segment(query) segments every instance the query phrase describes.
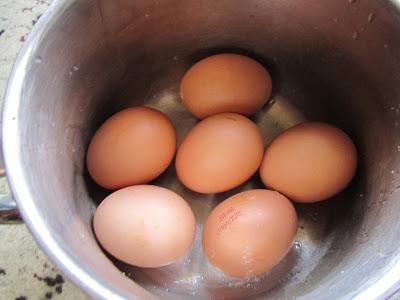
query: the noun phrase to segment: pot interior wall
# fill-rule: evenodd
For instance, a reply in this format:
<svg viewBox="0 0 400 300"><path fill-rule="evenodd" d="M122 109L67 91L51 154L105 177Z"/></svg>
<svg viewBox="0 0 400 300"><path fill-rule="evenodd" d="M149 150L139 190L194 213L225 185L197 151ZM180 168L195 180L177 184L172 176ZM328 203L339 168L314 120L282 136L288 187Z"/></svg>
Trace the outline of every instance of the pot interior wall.
<svg viewBox="0 0 400 300"><path fill-rule="evenodd" d="M400 31L399 16L393 13L389 1L333 1L304 0L200 1L169 0L165 1L84 0L71 2L53 22L53 27L43 33L28 69L29 76L24 84L23 99L17 116L23 145L20 155L27 170L25 174L33 194L40 195L36 202L47 225L69 254L91 273L126 297L140 290L134 280L152 293L175 299L179 297L218 298L252 297L282 299L295 298L322 299L328 295L331 299L351 298L375 283L398 260L400 245L399 197L400 111ZM357 175L345 192L326 202L310 205L296 205L300 218L300 227L295 244L287 259L270 273L248 281L234 281L215 272L205 261L197 244L186 260L168 268L144 271L113 262L133 280L127 280L98 248L91 230L91 221L96 205L108 192L96 187L89 178L85 169L85 151L91 135L106 118L124 107L143 104L156 107L170 115L178 128L180 141L196 120L185 112L179 101L179 82L187 67L205 56L226 51L246 54L263 63L272 75L274 86L272 101L254 118L265 135L266 143L282 130L304 120L326 121L344 129L354 140L359 151L359 166ZM173 174L173 167L155 183L177 190L189 201L199 222L199 237L202 221L209 210L229 194L205 196L192 193L170 178ZM256 175L243 189L261 185Z"/></svg>

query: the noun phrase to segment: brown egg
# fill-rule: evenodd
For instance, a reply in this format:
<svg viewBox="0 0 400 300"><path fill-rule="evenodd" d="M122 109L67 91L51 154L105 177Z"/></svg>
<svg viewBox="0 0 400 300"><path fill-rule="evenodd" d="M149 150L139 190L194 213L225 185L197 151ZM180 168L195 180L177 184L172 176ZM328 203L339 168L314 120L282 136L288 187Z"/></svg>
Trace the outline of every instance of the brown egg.
<svg viewBox="0 0 400 300"><path fill-rule="evenodd" d="M280 192L295 201L302 202L315 202L324 200L333 196L341 191L348 185L355 173L357 164L357 151L352 141L342 130L327 124L315 122L306 122L286 130L280 135L267 147L260 170L261 178L265 185Z"/></svg>
<svg viewBox="0 0 400 300"><path fill-rule="evenodd" d="M88 149L87 158L87 166L90 174L94 181L105 188L112 189L116 189L137 184L147 183L161 174L168 166L172 160L176 149L176 131L169 119L162 113L154 109L143 107L136 107L126 109L117 113L107 120L97 131L91 141Z"/></svg>
<svg viewBox="0 0 400 300"><path fill-rule="evenodd" d="M191 209L184 199L175 193L165 188L149 185L140 185L123 188L109 195L99 206L96 211L93 222L94 231L99 242L107 252L120 260L133 265L143 267L159 267L167 265L183 257L191 247L195 234L195 218Z"/></svg>
<svg viewBox="0 0 400 300"><path fill-rule="evenodd" d="M245 278L252 277L267 271L276 265L283 259L290 249L297 230L297 214L291 202L285 197L277 192L261 189L242 192L231 197L219 204L209 215L204 226L202 242L204 251L210 262L224 273L232 277Z"/></svg>
<svg viewBox="0 0 400 300"><path fill-rule="evenodd" d="M263 152L263 139L259 130L255 124L247 118L238 114L230 113L224 113L209 117L196 125L187 135L178 150L176 158L176 169L178 177L185 186L194 191L202 193L216 193L226 191L235 187L243 183L251 177L257 170L262 160Z"/></svg>
<svg viewBox="0 0 400 300"><path fill-rule="evenodd" d="M196 116L200 118L204 118L215 114L228 112L237 113L248 115L255 113L262 107L271 95L272 85L271 78L267 70L258 62L246 56L235 54L220 54L208 57L198 62L190 68L182 79L180 88L182 101L185 107Z"/></svg>

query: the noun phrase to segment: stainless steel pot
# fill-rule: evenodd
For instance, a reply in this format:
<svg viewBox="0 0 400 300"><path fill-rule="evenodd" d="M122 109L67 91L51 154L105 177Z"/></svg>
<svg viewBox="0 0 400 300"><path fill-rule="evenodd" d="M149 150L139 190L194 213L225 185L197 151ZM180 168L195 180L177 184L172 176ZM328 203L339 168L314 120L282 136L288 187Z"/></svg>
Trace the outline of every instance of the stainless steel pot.
<svg viewBox="0 0 400 300"><path fill-rule="evenodd" d="M129 299L158 297L176 299L227 299L240 298L265 299L384 299L400 287L400 34L400 1L338 0L221 0L217 1L151 0L57 0L39 22L19 56L9 83L3 115L3 146L8 177L22 215L39 243L61 270L90 295L98 299ZM253 118L263 131L266 143L282 130L306 119L327 121L341 127L352 136L359 150L360 162L357 176L345 192L330 201L313 205L296 205L300 218L300 227L293 248L286 259L271 272L249 280L233 280L222 275L210 266L202 253L199 240L203 219L218 201L239 190L260 185L257 175L247 184L229 193L205 196L188 191L175 179L172 167L154 183L174 189L188 200L195 212L198 222L197 238L193 250L185 259L167 268L142 270L110 260L97 245L91 229L91 221L96 205L107 193L94 185L88 177L84 165L85 152L89 139L98 125L113 113L127 106L144 104L165 111L178 126L179 140L196 121L180 104L178 87L181 76L190 65L204 56L225 51L243 53L259 60L271 71L274 81L273 100Z"/></svg>

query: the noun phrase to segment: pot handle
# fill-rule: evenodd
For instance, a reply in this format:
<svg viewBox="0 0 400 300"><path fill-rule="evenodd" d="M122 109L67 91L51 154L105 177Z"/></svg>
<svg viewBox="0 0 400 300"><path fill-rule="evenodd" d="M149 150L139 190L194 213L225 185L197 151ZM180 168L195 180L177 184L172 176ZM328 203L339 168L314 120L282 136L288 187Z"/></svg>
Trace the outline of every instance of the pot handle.
<svg viewBox="0 0 400 300"><path fill-rule="evenodd" d="M0 170L1 183L0 181L0 224L19 223L21 222L21 218L18 210L17 205L11 194L6 178L5 170L2 167Z"/></svg>
<svg viewBox="0 0 400 300"><path fill-rule="evenodd" d="M3 163L1 149L0 152L0 224L21 223L22 221L18 210L17 205L12 195L7 181L6 174ZM0 140L1 143L1 137Z"/></svg>

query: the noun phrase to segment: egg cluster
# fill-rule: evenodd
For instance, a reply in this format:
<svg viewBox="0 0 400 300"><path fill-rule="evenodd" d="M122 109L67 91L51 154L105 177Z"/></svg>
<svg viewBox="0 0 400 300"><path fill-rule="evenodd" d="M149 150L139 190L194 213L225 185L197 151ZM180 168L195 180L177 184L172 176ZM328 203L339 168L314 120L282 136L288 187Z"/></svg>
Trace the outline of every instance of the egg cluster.
<svg viewBox="0 0 400 300"><path fill-rule="evenodd" d="M272 83L270 74L260 63L248 57L236 54L219 54L203 59L191 67L183 77L180 88L183 106L200 120L185 137L177 150L176 130L168 117L159 111L145 107L132 107L117 113L103 123L91 140L87 154L87 168L92 179L100 186L115 191L102 201L95 213L93 226L97 239L106 251L121 261L140 267L162 267L178 260L189 251L195 237L196 221L191 208L181 196L165 188L147 184L165 171L175 157L176 174L182 184L192 191L208 194L225 192L243 184L259 170L260 178L267 188L248 190L234 195L223 201L212 210L204 224L202 242L204 253L212 264L228 276L240 278L248 278L267 271L279 263L291 248L297 229L297 214L292 202L315 202L327 199L342 191L350 182L355 173L357 164L357 151L351 139L341 130L331 125L318 122L306 122L290 128L279 135L265 148L262 135L256 124L246 116L256 113L271 97Z"/></svg>

